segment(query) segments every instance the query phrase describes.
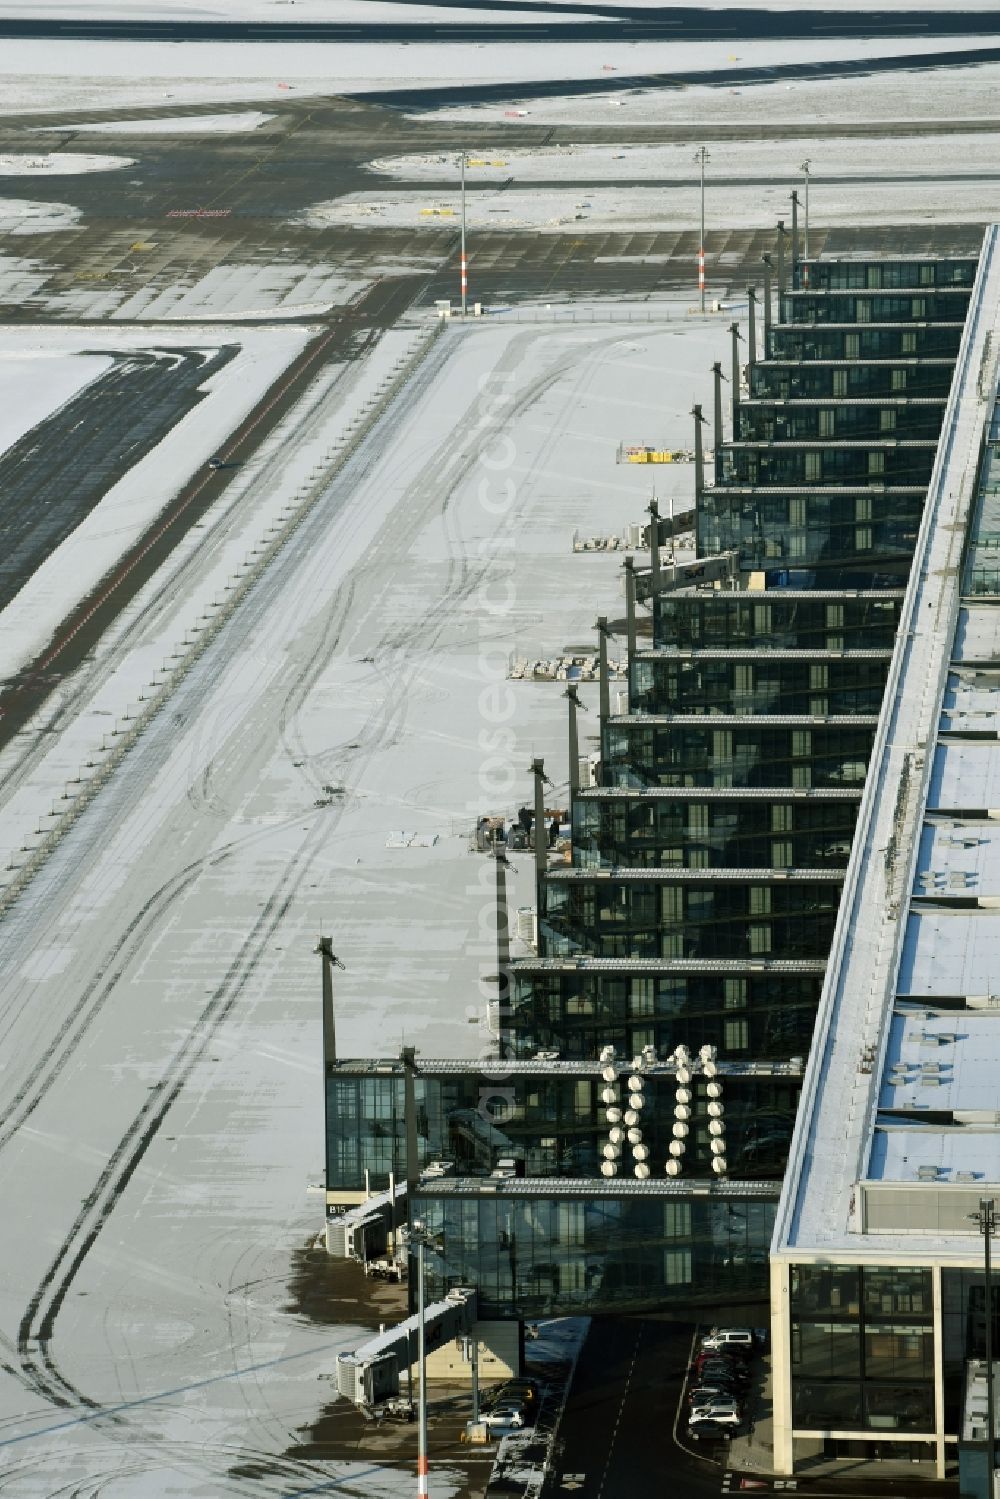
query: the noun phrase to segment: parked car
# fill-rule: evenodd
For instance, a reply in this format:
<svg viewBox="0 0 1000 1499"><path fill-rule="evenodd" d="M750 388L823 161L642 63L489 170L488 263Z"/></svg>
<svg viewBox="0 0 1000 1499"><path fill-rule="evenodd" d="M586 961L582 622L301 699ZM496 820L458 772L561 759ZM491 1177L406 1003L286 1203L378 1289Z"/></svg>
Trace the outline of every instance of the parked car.
<svg viewBox="0 0 1000 1499"><path fill-rule="evenodd" d="M706 1351L716 1351L742 1355L747 1358L752 1357L756 1350L754 1332L750 1327L713 1328L713 1329L701 1339L701 1348Z"/></svg>
<svg viewBox="0 0 1000 1499"><path fill-rule="evenodd" d="M738 1428L742 1422L742 1413L733 1401L724 1405L710 1405L698 1408L691 1413L689 1424L697 1424L703 1421L709 1421L717 1425L733 1429Z"/></svg>
<svg viewBox="0 0 1000 1499"><path fill-rule="evenodd" d="M695 1362L712 1360L725 1362L744 1371L749 1360L745 1353L730 1348L702 1348L695 1354Z"/></svg>
<svg viewBox="0 0 1000 1499"><path fill-rule="evenodd" d="M707 1388L721 1388L735 1398L744 1398L748 1389L747 1381L736 1378L726 1371L706 1369L691 1378L691 1384Z"/></svg>
<svg viewBox="0 0 1000 1499"><path fill-rule="evenodd" d="M690 1413L689 1421L696 1421L702 1419L722 1420L740 1422L742 1415L741 1407L738 1401L730 1397L706 1398L702 1403L693 1406Z"/></svg>
<svg viewBox="0 0 1000 1499"><path fill-rule="evenodd" d="M521 1405L511 1402L503 1402L494 1406L488 1411L481 1414L481 1422L489 1427L516 1429L522 1428L527 1424L524 1410Z"/></svg>
<svg viewBox="0 0 1000 1499"><path fill-rule="evenodd" d="M709 1383L701 1383L693 1386L688 1393L688 1402L692 1406L713 1398L722 1399L739 1399L742 1393L741 1388L734 1383L720 1380L716 1380Z"/></svg>
<svg viewBox="0 0 1000 1499"><path fill-rule="evenodd" d="M499 1403L514 1403L522 1405L527 1409L537 1409L540 1402L541 1388L537 1381L527 1378L516 1378L504 1382L492 1390L488 1391L481 1401L481 1409L491 1409Z"/></svg>
<svg viewBox="0 0 1000 1499"><path fill-rule="evenodd" d="M749 1382L751 1375L743 1359L733 1356L725 1356L714 1353L704 1353L697 1357L694 1364L695 1373L700 1381L708 1382L708 1378L714 1375L726 1377L736 1382L745 1384Z"/></svg>
<svg viewBox="0 0 1000 1499"><path fill-rule="evenodd" d="M687 1429L688 1435L694 1440L727 1440L732 1434L732 1428L724 1424L709 1420L698 1420L690 1423Z"/></svg>

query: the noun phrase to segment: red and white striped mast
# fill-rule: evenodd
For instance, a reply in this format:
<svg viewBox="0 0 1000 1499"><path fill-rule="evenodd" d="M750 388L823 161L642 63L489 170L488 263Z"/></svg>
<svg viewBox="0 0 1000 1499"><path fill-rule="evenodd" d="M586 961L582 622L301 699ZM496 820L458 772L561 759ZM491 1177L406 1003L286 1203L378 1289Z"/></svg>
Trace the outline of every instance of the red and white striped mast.
<svg viewBox="0 0 1000 1499"><path fill-rule="evenodd" d="M709 158L708 148L703 145L698 148L695 159L700 165L700 233L698 257L698 280L701 314L705 313L705 196L705 166Z"/></svg>

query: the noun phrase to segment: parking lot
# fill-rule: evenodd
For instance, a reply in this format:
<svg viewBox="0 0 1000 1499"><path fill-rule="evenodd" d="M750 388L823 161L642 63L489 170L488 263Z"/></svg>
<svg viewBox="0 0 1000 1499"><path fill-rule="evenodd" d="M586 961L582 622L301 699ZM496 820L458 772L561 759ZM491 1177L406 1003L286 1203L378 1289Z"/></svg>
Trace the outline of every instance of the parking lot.
<svg viewBox="0 0 1000 1499"><path fill-rule="evenodd" d="M698 1334L693 1343L693 1356L687 1379L679 1426L686 1442L707 1443L714 1447L750 1433L754 1424L763 1385L762 1357L766 1344L766 1329L741 1326L728 1328L713 1328Z"/></svg>

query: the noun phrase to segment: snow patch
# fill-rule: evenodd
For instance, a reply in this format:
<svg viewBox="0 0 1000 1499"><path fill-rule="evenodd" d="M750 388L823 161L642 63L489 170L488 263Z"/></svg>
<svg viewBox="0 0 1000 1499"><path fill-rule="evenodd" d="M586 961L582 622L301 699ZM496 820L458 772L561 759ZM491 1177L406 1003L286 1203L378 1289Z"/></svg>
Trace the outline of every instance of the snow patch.
<svg viewBox="0 0 1000 1499"><path fill-rule="evenodd" d="M275 118L275 114L256 111L215 114L155 117L94 123L88 122L64 123L58 128L83 133L139 135L227 133L250 132ZM37 131L47 130L51 127L32 127Z"/></svg>
<svg viewBox="0 0 1000 1499"><path fill-rule="evenodd" d="M60 152L39 154L13 153L0 153L0 176L62 176L121 169L135 164L134 158L105 155Z"/></svg>
<svg viewBox="0 0 1000 1499"><path fill-rule="evenodd" d="M708 191L715 195L719 179L758 177L801 185L800 153L809 157L812 187L820 198L828 190L823 178L847 176L864 183L876 170L880 178L898 173L921 180L939 171L950 178L970 173L991 173L997 170L997 134L988 131L963 130L957 122L954 134L921 134L916 127L906 134L845 136L832 132L806 147L790 148L788 140L747 139L712 142L706 177ZM541 182L619 183L637 179L667 179L666 187L697 186L698 170L690 144L635 144L625 141L608 144L566 144L541 148L469 149L466 162L466 185L480 195L483 189L498 188L506 178L525 184ZM403 155L372 160L368 169L390 178L452 184L458 182L459 152Z"/></svg>
<svg viewBox="0 0 1000 1499"><path fill-rule="evenodd" d="M491 192L480 189L466 193L466 219L470 231L597 232L670 232L697 228L699 217L697 185L681 182L672 186L543 187ZM964 181L956 171L925 182L910 178L895 182L855 180L820 184L811 201L813 225L924 222L944 218L952 222L983 222L983 182L973 173ZM374 196L355 194L313 206L292 221L320 230L331 225L440 229L457 227L460 217L460 196L457 188L453 193L400 191ZM709 199L709 228L756 228L787 216L789 187L802 179L790 175L770 186L752 182L715 189ZM474 276L475 248L470 245L470 262Z"/></svg>
<svg viewBox="0 0 1000 1499"><path fill-rule="evenodd" d="M0 198L0 232L13 235L36 234L42 232L51 232L75 227L82 217L80 210L70 204L41 202L20 199Z"/></svg>
<svg viewBox="0 0 1000 1499"><path fill-rule="evenodd" d="M174 284L160 288L152 284L144 286L120 305L112 315L117 320L136 318L164 320L241 320L316 317L346 303L366 288L368 280L352 280L325 267L315 265L266 263L243 265L224 264L215 267L190 286Z"/></svg>
<svg viewBox="0 0 1000 1499"><path fill-rule="evenodd" d="M4 452L39 423L59 409L112 365L110 355L62 354L54 349L19 349L0 346L0 452Z"/></svg>

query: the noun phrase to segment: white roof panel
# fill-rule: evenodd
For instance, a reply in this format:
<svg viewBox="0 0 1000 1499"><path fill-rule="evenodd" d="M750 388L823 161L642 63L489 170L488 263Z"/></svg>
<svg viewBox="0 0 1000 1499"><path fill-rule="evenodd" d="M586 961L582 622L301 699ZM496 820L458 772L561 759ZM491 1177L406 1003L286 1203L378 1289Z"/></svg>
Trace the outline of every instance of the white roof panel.
<svg viewBox="0 0 1000 1499"><path fill-rule="evenodd" d="M913 895L924 900L946 902L966 898L989 898L1000 894L1000 823L950 820L927 825L922 832Z"/></svg>
<svg viewBox="0 0 1000 1499"><path fill-rule="evenodd" d="M913 1182L927 1180L958 1185L970 1177L974 1182L996 1182L1000 1173L1000 1137L995 1133L977 1133L970 1130L949 1130L926 1127L915 1129L876 1128L868 1174L873 1179L886 1182ZM936 1178L921 1175L920 1167L938 1167Z"/></svg>
<svg viewBox="0 0 1000 1499"><path fill-rule="evenodd" d="M952 809L977 809L1000 808L1000 746L996 741L979 743L960 742L939 744L935 751L927 803L929 808ZM996 682L1000 690L1000 674Z"/></svg>
<svg viewBox="0 0 1000 1499"><path fill-rule="evenodd" d="M971 661L981 662L1000 661L1000 609L991 604L970 604L961 609L952 660L959 662Z"/></svg>
<svg viewBox="0 0 1000 1499"><path fill-rule="evenodd" d="M986 995L994 988L1000 993L1000 910L959 910L953 912L934 910L910 914L907 922L898 979L898 993L920 997Z"/></svg>

